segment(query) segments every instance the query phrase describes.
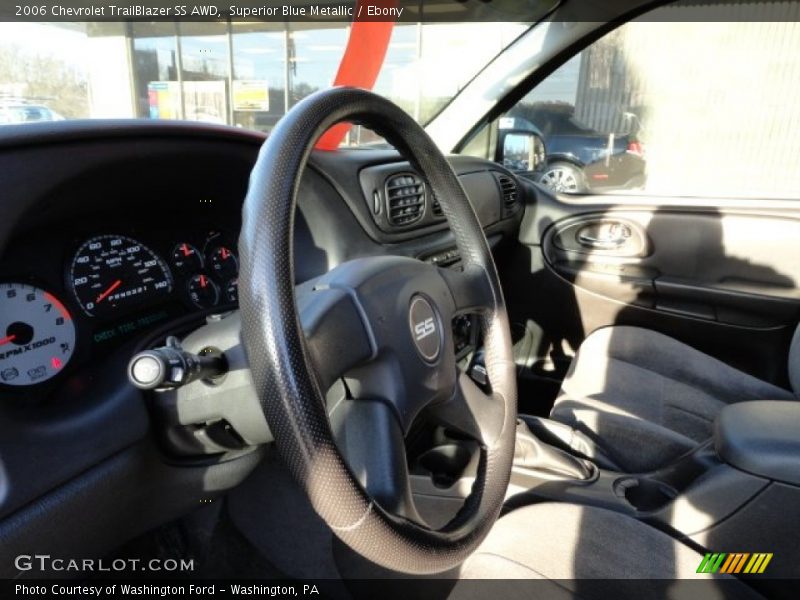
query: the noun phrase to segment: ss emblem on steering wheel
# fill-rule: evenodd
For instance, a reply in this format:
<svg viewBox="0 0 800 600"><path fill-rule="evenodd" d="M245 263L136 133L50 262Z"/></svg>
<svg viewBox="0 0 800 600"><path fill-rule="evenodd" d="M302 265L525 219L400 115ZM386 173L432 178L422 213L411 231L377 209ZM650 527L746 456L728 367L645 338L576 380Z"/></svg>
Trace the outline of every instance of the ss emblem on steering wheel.
<svg viewBox="0 0 800 600"><path fill-rule="evenodd" d="M409 310L409 317L412 335L417 349L424 359L429 362L435 362L439 355L441 348L441 333L437 324L438 319L431 303L421 295L415 295L411 302Z"/></svg>

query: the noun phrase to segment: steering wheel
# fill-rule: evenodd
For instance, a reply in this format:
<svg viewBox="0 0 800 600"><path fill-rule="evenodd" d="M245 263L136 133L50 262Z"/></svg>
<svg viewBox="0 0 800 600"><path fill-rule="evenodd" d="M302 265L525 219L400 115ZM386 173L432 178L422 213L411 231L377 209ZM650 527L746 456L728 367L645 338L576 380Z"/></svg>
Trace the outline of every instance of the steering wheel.
<svg viewBox="0 0 800 600"><path fill-rule="evenodd" d="M242 338L260 401L281 455L318 514L346 545L385 568L413 575L443 572L463 562L481 542L499 515L508 483L514 447L516 408L516 386L509 325L496 269L482 228L453 169L423 129L400 108L380 96L355 88L334 88L313 94L296 105L276 126L261 149L252 172L243 211L243 224L239 241ZM347 261L314 281L294 287L293 226L300 177L316 140L330 127L341 122L363 124L389 141L427 181L447 218L461 256L463 271L444 269L407 257L376 256ZM480 448L479 470L471 493L454 519L437 531L423 524L412 505L404 437L413 422L423 412L428 417L475 440ZM450 324L454 315L477 312L482 318L486 365L492 392L484 392L457 368ZM334 436L323 392L345 374L351 396L345 418L350 424L347 436Z"/></svg>

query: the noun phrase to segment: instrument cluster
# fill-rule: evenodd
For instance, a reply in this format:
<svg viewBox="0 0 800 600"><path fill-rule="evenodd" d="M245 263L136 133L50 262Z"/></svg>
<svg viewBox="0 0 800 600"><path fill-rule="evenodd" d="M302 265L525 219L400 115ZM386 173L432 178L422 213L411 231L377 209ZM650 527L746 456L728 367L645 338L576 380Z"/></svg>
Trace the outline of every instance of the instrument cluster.
<svg viewBox="0 0 800 600"><path fill-rule="evenodd" d="M239 264L232 235L214 229L200 233L147 235L108 233L87 236L76 242L64 265L63 286L34 277L3 277L0 281L0 386L15 389L37 386L54 378L66 369L75 358L77 348L83 344L84 356L89 356L86 345L99 352L100 345L123 340L162 321L203 310L227 310L235 308L238 302L238 280Z"/></svg>

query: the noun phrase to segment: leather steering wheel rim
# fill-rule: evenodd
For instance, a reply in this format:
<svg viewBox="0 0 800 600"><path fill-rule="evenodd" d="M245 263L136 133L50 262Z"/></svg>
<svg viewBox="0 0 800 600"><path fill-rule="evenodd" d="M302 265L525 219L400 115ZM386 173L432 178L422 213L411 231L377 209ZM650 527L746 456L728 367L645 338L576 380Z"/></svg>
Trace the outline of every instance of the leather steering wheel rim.
<svg viewBox="0 0 800 600"><path fill-rule="evenodd" d="M313 94L296 105L276 126L261 149L252 172L243 211L243 223L239 243L241 273L239 282L242 329L241 334L261 404L278 448L291 473L308 495L315 510L342 541L371 561L391 570L414 574L443 572L462 563L479 545L499 515L510 476L516 415L516 383L509 325L496 269L482 228L452 167L421 127L410 116L388 100L361 89L335 88ZM491 399L501 408L497 434L482 448L479 474L469 498L455 520L436 531L386 511L370 497L350 471L333 438L324 401L298 315L294 282L293 227L300 178L316 140L330 127L340 122L360 123L379 133L394 146L429 183L445 214L455 238L465 271L477 273L488 291L488 306L482 311L486 365L491 387Z"/></svg>

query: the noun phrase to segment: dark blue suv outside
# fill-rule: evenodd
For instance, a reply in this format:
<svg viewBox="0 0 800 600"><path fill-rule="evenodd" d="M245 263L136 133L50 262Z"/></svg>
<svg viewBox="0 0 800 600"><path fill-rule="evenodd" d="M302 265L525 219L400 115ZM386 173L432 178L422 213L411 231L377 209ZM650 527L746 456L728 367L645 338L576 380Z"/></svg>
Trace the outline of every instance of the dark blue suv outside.
<svg viewBox="0 0 800 600"><path fill-rule="evenodd" d="M636 133L602 133L578 121L574 115L574 106L558 103L519 104L508 113L509 117L528 122L542 133L546 146L547 166L538 177L539 182L557 192L580 193L643 188L646 179L645 168L644 148ZM638 120L634 118L634 122L638 125Z"/></svg>

